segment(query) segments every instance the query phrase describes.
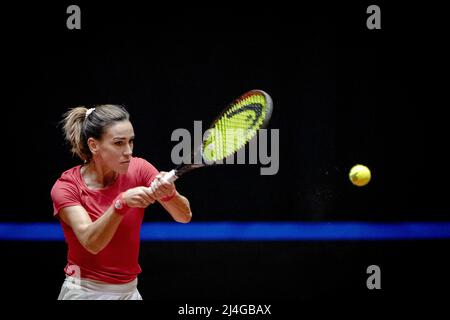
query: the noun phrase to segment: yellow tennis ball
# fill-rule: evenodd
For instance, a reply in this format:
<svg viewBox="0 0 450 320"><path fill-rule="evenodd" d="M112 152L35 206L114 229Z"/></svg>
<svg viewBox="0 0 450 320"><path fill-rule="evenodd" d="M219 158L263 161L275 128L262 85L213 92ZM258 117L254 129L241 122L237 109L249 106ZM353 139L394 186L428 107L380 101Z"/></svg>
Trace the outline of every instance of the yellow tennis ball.
<svg viewBox="0 0 450 320"><path fill-rule="evenodd" d="M371 173L368 167L367 167L363 165L359 164L352 167L349 173L349 178L351 182L355 185L360 187L365 185L368 184L371 178Z"/></svg>

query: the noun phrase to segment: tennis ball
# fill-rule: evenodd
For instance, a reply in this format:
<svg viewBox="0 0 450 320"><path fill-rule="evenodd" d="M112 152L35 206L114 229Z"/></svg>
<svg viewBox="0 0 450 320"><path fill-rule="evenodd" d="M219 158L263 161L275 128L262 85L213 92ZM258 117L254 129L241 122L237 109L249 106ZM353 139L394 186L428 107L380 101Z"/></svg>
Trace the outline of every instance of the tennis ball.
<svg viewBox="0 0 450 320"><path fill-rule="evenodd" d="M365 166L360 164L356 164L358 165L353 166L350 171L349 174L349 178L352 183L357 186L362 187L360 186L365 186L369 182L371 178L371 174L370 170Z"/></svg>

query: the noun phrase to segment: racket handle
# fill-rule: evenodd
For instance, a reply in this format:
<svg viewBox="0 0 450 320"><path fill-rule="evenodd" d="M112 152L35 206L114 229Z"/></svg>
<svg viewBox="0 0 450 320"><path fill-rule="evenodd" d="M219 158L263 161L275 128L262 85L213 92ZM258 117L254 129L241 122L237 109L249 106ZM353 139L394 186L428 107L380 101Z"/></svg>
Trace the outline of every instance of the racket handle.
<svg viewBox="0 0 450 320"><path fill-rule="evenodd" d="M177 170L173 169L164 177L164 180L171 183L178 179L178 176L176 175L176 171ZM154 179L151 184L150 187L152 190L153 192L155 187L156 181L156 179Z"/></svg>
<svg viewBox="0 0 450 320"><path fill-rule="evenodd" d="M174 169L172 170L166 175L165 180L169 182L173 182L178 179L178 176L176 174L176 170Z"/></svg>

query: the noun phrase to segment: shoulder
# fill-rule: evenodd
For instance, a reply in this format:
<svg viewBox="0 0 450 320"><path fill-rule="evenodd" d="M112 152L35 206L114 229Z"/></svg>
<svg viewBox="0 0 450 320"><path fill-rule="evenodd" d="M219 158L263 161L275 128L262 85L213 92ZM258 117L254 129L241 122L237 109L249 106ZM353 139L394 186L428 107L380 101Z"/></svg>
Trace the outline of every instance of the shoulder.
<svg viewBox="0 0 450 320"><path fill-rule="evenodd" d="M53 195L62 191L66 191L73 192L79 189L79 179L78 175L79 175L80 166L76 166L62 173L61 176L57 179L52 188L51 193Z"/></svg>
<svg viewBox="0 0 450 320"><path fill-rule="evenodd" d="M137 157L133 157L130 163L129 171L129 175L135 177L137 185L144 185L148 186L154 178L159 172L151 163L146 160L142 158Z"/></svg>
<svg viewBox="0 0 450 320"><path fill-rule="evenodd" d="M51 198L53 202L54 212L54 216L58 215L61 209L66 207L75 206L81 205L81 185L79 181L81 176L79 174L80 166L77 166L62 173L62 174L57 180L54 184L51 191Z"/></svg>

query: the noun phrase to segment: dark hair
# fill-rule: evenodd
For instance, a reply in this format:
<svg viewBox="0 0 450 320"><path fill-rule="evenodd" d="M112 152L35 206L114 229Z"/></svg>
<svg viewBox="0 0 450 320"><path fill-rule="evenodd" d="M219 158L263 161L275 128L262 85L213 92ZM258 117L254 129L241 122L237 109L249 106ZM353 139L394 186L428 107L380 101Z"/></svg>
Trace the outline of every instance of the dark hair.
<svg viewBox="0 0 450 320"><path fill-rule="evenodd" d="M61 122L63 126L63 132L66 140L71 146L71 151L84 161L87 162L91 160L92 154L87 143L88 138L92 137L96 139L100 139L107 129L116 122L130 120L129 114L123 106L117 105L106 104L104 105L97 105L89 109L83 106L72 108L64 114L63 119Z"/></svg>

